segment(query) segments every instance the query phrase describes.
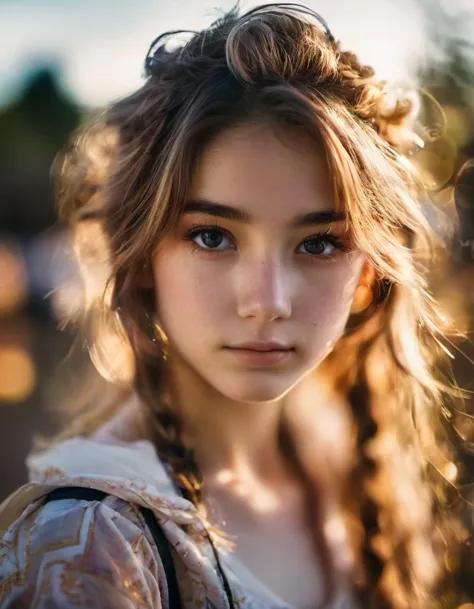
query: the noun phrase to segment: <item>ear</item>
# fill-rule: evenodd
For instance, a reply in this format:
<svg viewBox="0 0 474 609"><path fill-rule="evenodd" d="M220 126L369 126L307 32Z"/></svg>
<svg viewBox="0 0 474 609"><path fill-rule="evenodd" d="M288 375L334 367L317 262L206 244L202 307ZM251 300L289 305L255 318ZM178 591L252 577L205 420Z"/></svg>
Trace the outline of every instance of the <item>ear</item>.
<svg viewBox="0 0 474 609"><path fill-rule="evenodd" d="M358 286L363 285L368 286L373 288L375 284L377 277L377 273L371 263L367 260L365 260L361 273Z"/></svg>
<svg viewBox="0 0 474 609"><path fill-rule="evenodd" d="M376 272L373 266L366 260L363 266L358 285L354 293L351 309L351 314L359 314L366 310L372 302L374 298L374 289L376 278Z"/></svg>

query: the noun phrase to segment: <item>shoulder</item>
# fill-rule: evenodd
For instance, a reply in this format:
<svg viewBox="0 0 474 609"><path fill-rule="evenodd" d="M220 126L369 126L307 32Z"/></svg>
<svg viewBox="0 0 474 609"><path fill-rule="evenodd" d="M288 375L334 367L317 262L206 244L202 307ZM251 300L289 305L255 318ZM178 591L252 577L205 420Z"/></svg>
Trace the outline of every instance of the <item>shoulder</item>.
<svg viewBox="0 0 474 609"><path fill-rule="evenodd" d="M69 499L56 500L45 504L40 500L29 506L18 520L8 529L0 547L0 607L73 608L82 606L120 609L132 607L154 608L162 606L162 566L139 510L130 504L111 495L100 501Z"/></svg>
<svg viewBox="0 0 474 609"><path fill-rule="evenodd" d="M176 500L179 496L163 463L160 459L153 444L146 440L127 442L108 437L86 437L76 436L58 443L43 452L31 454L27 460L30 482L52 486L89 485L96 486L93 482L86 484L86 479L104 482L109 481L108 486L113 494L117 494L112 487L116 485L117 489L136 491L145 491L162 499Z"/></svg>

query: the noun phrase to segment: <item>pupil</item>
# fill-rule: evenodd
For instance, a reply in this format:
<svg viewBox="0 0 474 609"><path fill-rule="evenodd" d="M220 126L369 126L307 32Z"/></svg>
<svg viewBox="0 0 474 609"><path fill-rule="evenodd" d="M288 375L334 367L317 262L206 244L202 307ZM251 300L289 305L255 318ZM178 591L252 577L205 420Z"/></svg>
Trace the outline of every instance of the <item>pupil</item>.
<svg viewBox="0 0 474 609"><path fill-rule="evenodd" d="M309 253L314 254L320 254L324 253L325 246L325 242L319 239L315 239L308 241L306 244L306 248Z"/></svg>
<svg viewBox="0 0 474 609"><path fill-rule="evenodd" d="M202 234L203 241L207 247L216 247L220 245L222 241L223 236L219 231L215 230L207 230Z"/></svg>

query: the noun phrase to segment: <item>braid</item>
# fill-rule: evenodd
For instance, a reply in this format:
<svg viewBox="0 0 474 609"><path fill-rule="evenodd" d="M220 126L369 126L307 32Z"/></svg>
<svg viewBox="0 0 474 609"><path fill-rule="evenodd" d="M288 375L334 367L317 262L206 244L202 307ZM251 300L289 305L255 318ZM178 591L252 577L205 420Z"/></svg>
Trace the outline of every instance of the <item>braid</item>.
<svg viewBox="0 0 474 609"><path fill-rule="evenodd" d="M418 467L414 465L410 448L398 440L390 446L386 440L400 425L390 412L390 397L377 395L370 386L364 370L360 370L357 378L348 393L348 401L353 417L357 423L356 448L358 459L349 477L348 494L348 504L355 520L362 527L354 541L359 553L361 567L356 570L354 577L358 599L364 608L389 609L410 609L425 608L429 601L431 588L437 575L437 563L434 552L433 517L431 497L420 494L426 488ZM407 509L407 503L413 507L413 515ZM404 497L402 493L409 493L410 497ZM416 502L410 499L416 495Z"/></svg>
<svg viewBox="0 0 474 609"><path fill-rule="evenodd" d="M170 467L174 477L183 495L202 511L203 509L201 493L202 478L196 458L193 450L186 446L182 440L180 422L174 412L165 405L161 405L153 411L157 427L157 436L155 443L161 456Z"/></svg>
<svg viewBox="0 0 474 609"><path fill-rule="evenodd" d="M193 536L200 536L208 541L215 552L215 546L227 551L233 549L233 539L222 530L209 519L208 512L202 497L202 474L194 450L185 443L182 437L182 424L179 417L168 404L165 396L164 383L165 364L162 359L155 357L139 363L136 376L136 389L138 394L151 416L152 441L160 458L167 468L169 474L175 483L181 495L193 504L201 518L204 528L193 529ZM163 347L157 339L159 352L163 353ZM231 598L230 590L227 597Z"/></svg>
<svg viewBox="0 0 474 609"><path fill-rule="evenodd" d="M394 605L389 598L384 597L380 590L380 582L385 566L383 559L374 551L372 544L373 539L380 534L379 523L379 505L370 497L367 489L369 480L373 479L378 469L378 465L375 460L366 454L365 447L378 433L378 426L370 412L370 392L365 381L359 380L348 393L348 401L354 417L358 423L356 447L359 458L349 479L353 482L350 489L351 500L358 506L359 518L363 528L363 537L360 543L360 551L362 567L355 575L355 580L358 599L361 606L368 609L374 607L378 609L392 609Z"/></svg>
<svg viewBox="0 0 474 609"><path fill-rule="evenodd" d="M184 497L193 503L203 517L207 517L201 494L202 478L194 452L191 448L187 447L182 438L182 425L178 416L169 406L165 397L164 385L165 371L166 364L163 358L165 350L161 339L157 339L152 342L159 354L139 361L136 373L135 385L138 394L152 415L154 444L161 458L169 468L171 474Z"/></svg>
<svg viewBox="0 0 474 609"><path fill-rule="evenodd" d="M135 371L133 387L141 401L148 410L151 421L151 432L154 445L161 459L168 467L170 473L184 497L193 503L203 518L207 518L201 495L202 479L194 452L191 448L187 447L182 438L182 424L177 413L168 405L166 379L168 354L167 337L151 313L155 300L154 289L143 288L134 284L130 277L118 272L116 279L115 291L112 306L120 311L120 321L126 334L129 338L132 349L135 355Z"/></svg>

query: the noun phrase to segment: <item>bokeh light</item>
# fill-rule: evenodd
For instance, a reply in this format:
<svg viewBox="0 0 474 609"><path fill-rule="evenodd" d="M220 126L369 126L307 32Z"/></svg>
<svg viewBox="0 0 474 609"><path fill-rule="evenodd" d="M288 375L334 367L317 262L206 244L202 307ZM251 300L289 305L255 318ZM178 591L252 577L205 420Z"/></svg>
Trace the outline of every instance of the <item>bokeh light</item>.
<svg viewBox="0 0 474 609"><path fill-rule="evenodd" d="M35 387L37 380L37 376L34 363L29 353L24 349L19 346L11 345L0 346L0 402L11 403L21 402L27 398L31 394Z"/></svg>
<svg viewBox="0 0 474 609"><path fill-rule="evenodd" d="M0 245L0 316L10 315L19 311L26 301L28 288L27 281L27 273L23 258L5 245Z"/></svg>

